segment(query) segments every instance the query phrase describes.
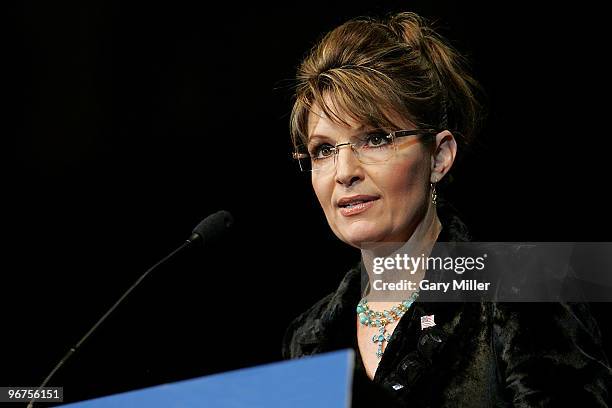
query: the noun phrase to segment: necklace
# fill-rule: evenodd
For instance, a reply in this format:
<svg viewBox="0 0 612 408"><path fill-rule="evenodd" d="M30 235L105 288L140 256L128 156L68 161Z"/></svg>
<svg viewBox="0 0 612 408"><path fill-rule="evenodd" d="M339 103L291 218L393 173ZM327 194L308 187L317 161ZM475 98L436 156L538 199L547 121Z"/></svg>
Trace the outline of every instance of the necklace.
<svg viewBox="0 0 612 408"><path fill-rule="evenodd" d="M386 326L400 319L408 310L412 304L418 297L418 292L414 292L409 298L388 310L378 311L374 311L370 309L365 298L362 298L358 304L356 310L361 324L367 326L378 327L378 333L373 336L372 339L373 343L378 343L378 347L376 355L379 359L382 357L383 351L382 352L384 342L388 342L391 336L386 331Z"/></svg>

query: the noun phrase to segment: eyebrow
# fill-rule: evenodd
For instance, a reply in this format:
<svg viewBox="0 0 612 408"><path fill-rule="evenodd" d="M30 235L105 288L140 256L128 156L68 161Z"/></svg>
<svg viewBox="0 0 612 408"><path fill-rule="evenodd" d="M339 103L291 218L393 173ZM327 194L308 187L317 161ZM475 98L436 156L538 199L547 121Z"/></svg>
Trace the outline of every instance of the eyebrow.
<svg viewBox="0 0 612 408"><path fill-rule="evenodd" d="M354 129L354 134L352 134L348 137L353 137L357 136L365 131L375 130L378 128L367 125L362 125ZM321 134L315 134L308 136L307 142L308 141L309 142L313 139L331 139L334 137L333 136Z"/></svg>
<svg viewBox="0 0 612 408"><path fill-rule="evenodd" d="M333 138L331 136L316 134L313 135L309 136L308 140L307 138L307 143L309 144L314 141L317 140L328 140Z"/></svg>

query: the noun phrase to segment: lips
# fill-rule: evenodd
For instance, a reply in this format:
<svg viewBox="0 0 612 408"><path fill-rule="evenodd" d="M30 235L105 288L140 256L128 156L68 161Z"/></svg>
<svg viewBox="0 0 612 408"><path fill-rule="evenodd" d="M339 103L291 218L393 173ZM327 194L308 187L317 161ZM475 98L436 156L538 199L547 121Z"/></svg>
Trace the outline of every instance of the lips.
<svg viewBox="0 0 612 408"><path fill-rule="evenodd" d="M363 212L367 210L372 207L379 198L378 196L362 195L356 195L358 196L345 197L339 200L338 200L337 204L340 210L340 213L344 216L352 216Z"/></svg>
<svg viewBox="0 0 612 408"><path fill-rule="evenodd" d="M353 206L359 204L376 200L380 197L376 196L368 195L354 195L356 196L344 197L337 201L337 205L342 208Z"/></svg>

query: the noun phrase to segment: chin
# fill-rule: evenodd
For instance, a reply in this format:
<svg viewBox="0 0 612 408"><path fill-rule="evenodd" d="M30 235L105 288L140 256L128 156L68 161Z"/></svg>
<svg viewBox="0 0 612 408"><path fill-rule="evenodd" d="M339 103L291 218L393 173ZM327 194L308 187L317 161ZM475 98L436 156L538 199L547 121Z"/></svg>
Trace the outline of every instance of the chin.
<svg viewBox="0 0 612 408"><path fill-rule="evenodd" d="M344 228L341 232L341 239L346 243L357 248L361 248L363 244L382 241L386 235L380 228L370 224L371 225L352 225L348 228Z"/></svg>

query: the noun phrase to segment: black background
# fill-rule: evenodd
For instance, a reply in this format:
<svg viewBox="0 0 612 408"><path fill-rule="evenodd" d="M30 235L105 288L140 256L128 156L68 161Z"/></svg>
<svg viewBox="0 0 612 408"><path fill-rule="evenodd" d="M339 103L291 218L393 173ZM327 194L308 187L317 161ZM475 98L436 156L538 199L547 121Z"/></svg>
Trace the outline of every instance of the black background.
<svg viewBox="0 0 612 408"><path fill-rule="evenodd" d="M153 273L56 376L50 385L64 386L67 402L279 360L282 333L289 320L335 287L345 271L357 261L360 253L339 242L329 230L306 176L297 173L289 157L288 121L291 79L302 56L324 32L352 17L410 10L438 21L439 30L472 61L473 72L487 90L489 116L474 150L454 172L455 181L445 192L479 241L611 241L608 199L610 150L605 31L605 12L585 2L534 7L535 1L472 3L443 1L329 2L314 1L284 5L189 2L22 2L12 5L5 55L5 117L3 128L7 154L3 193L2 331L1 386L37 386L61 356L146 268L180 244L201 218L221 208L233 212L236 222L233 236L219 246L189 253ZM611 342L607 304L594 305L605 339Z"/></svg>

